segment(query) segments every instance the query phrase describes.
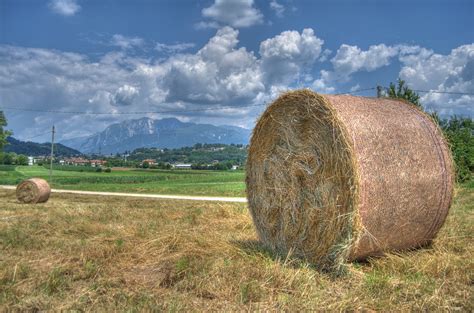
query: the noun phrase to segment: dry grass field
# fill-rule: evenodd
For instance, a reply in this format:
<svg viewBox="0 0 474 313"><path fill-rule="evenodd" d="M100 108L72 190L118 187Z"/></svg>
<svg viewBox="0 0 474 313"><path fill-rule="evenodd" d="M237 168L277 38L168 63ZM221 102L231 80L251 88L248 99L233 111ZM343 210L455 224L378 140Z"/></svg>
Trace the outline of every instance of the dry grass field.
<svg viewBox="0 0 474 313"><path fill-rule="evenodd" d="M471 185L459 189L449 217L432 247L371 260L366 263L353 263L348 266L347 275L338 277L317 270L306 263L288 256L274 255L259 244L245 204L227 204L179 201L164 201L108 198L54 194L48 203L40 205L19 205L12 191L0 190L0 310L30 310L139 311L149 309L160 311L204 311L281 310L288 311L326 309L330 310L435 311L473 311L474 277L474 190Z"/></svg>

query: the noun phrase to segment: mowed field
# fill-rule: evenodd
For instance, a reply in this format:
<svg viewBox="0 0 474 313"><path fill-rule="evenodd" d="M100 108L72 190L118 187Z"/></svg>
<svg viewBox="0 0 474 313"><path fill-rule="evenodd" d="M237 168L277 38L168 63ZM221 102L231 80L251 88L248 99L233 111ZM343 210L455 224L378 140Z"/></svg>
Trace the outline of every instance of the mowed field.
<svg viewBox="0 0 474 313"><path fill-rule="evenodd" d="M114 170L110 173L102 172L86 172L58 170L53 170L53 178L52 187L60 189L96 191L167 194L178 195L232 196L236 197L245 195L244 171L214 171L192 170L137 170ZM0 185L15 185L24 179L38 177L49 180L49 172L46 168L38 166L12 166L8 167L0 167Z"/></svg>
<svg viewBox="0 0 474 313"><path fill-rule="evenodd" d="M245 204L233 204L88 196L54 194L48 203L37 205L22 205L17 202L13 191L0 190L0 310L32 310L137 311L153 309L159 311L235 311L258 310L307 311L315 310L448 311L472 312L474 308L474 183L457 188L453 206L443 228L431 247L369 260L365 263L352 263L348 265L347 275L338 277L325 273L298 259L273 254L259 243Z"/></svg>

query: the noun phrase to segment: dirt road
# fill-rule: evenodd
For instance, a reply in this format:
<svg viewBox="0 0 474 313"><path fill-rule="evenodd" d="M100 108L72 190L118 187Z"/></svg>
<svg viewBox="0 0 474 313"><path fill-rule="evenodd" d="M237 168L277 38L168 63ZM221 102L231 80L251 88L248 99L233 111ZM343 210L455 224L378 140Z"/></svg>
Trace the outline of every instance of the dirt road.
<svg viewBox="0 0 474 313"><path fill-rule="evenodd" d="M105 192L83 191L75 190L52 189L52 193L69 193L73 194L94 195L110 196L129 197L147 198L162 199L184 200L201 201L205 201L228 202L235 202L246 203L247 199L243 197L220 197L198 196L174 195L141 194L133 193ZM17 186L10 186L0 185L0 188L5 189L15 190Z"/></svg>

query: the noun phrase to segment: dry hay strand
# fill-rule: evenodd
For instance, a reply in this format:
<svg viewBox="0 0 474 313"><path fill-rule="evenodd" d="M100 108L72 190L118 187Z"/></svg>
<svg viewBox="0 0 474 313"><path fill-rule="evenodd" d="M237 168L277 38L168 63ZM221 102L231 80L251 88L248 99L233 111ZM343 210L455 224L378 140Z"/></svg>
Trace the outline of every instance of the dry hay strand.
<svg viewBox="0 0 474 313"><path fill-rule="evenodd" d="M358 97L343 95L320 95L309 90L299 90L283 94L271 104L259 119L253 133L249 149L246 178L249 208L258 234L262 242L278 252L304 258L322 268L331 269L339 268L345 261L360 260L389 251L409 249L425 245L433 239L445 220L452 200L454 180L453 165L449 149L439 128L426 114L411 104L396 100Z"/></svg>
<svg viewBox="0 0 474 313"><path fill-rule="evenodd" d="M30 178L32 179L25 180L18 185L16 189L16 196L19 202L27 204L43 203L48 201L51 192L51 188L46 180L38 178Z"/></svg>

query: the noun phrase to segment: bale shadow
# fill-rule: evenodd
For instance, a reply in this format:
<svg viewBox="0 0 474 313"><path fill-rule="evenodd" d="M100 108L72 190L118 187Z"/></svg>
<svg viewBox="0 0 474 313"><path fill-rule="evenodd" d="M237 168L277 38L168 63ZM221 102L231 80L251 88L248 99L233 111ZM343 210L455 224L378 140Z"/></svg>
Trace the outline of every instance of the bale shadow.
<svg viewBox="0 0 474 313"><path fill-rule="evenodd" d="M295 256L290 253L286 253L279 251L275 251L260 241L258 240L231 240L230 243L238 248L242 251L249 256L270 259L275 262L279 263L285 266L297 269L305 267L320 271L317 267L301 258Z"/></svg>
<svg viewBox="0 0 474 313"><path fill-rule="evenodd" d="M231 240L230 243L238 248L247 255L253 257L270 259L274 262L280 263L283 266L295 269L308 268L318 272L332 279L343 278L348 274L347 267L351 265L357 268L363 268L367 269L371 268L376 261L391 255L399 257L408 257L413 254L423 253L431 249L428 247L420 247L416 249L410 249L400 252L393 252L382 255L369 257L365 259L349 261L340 265L343 267L336 270L333 268L323 268L319 267L314 264L307 261L300 257L279 251L275 251L258 240Z"/></svg>

